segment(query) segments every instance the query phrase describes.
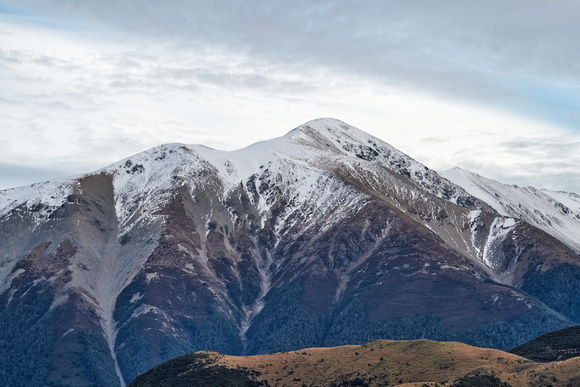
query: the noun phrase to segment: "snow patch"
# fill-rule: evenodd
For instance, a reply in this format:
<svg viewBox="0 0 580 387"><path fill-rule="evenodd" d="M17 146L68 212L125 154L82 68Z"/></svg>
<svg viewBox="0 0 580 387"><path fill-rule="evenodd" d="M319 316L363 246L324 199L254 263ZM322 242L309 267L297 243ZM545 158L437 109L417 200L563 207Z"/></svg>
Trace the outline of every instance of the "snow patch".
<svg viewBox="0 0 580 387"><path fill-rule="evenodd" d="M65 337L67 335L75 330L74 328L71 328L67 330L61 337L61 339Z"/></svg>
<svg viewBox="0 0 580 387"><path fill-rule="evenodd" d="M147 284L151 282L153 279L158 280L159 278L159 273L147 273L146 276L146 282Z"/></svg>
<svg viewBox="0 0 580 387"><path fill-rule="evenodd" d="M495 250L502 245L503 242L509 233L513 230L517 223L516 219L497 217L492 223L482 255L482 260L484 264L493 269L497 262L494 262L493 257L496 255Z"/></svg>
<svg viewBox="0 0 580 387"><path fill-rule="evenodd" d="M159 308L152 305L142 304L134 310L132 314L131 319L138 317L141 315L149 313L155 314L162 317L165 321L170 323L175 322L166 312ZM168 327L170 326L164 323L164 327Z"/></svg>
<svg viewBox="0 0 580 387"><path fill-rule="evenodd" d="M142 298L143 296L144 295L139 292L137 292L133 294L129 302L132 303L134 303Z"/></svg>

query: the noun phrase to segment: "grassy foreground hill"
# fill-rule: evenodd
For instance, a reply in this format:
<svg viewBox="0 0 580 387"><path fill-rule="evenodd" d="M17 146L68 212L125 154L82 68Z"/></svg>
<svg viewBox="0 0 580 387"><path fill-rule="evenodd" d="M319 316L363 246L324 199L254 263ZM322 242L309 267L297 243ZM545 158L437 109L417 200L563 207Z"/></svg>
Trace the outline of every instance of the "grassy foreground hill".
<svg viewBox="0 0 580 387"><path fill-rule="evenodd" d="M377 340L358 346L345 346L326 348L313 348L296 351L254 356L229 356L207 351L181 356L157 366L136 378L129 387L159 386L377 386L403 385L420 387L435 386L555 386L580 386L580 357L549 363L540 363L509 353L492 349L479 348L456 342L439 342L426 340L398 341Z"/></svg>

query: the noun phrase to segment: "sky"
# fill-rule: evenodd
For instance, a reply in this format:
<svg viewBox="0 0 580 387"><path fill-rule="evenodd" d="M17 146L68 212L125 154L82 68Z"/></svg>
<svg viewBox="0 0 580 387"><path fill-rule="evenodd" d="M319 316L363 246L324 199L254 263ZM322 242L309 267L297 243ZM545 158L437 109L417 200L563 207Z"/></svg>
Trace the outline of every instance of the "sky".
<svg viewBox="0 0 580 387"><path fill-rule="evenodd" d="M382 139L438 172L457 166L504 183L580 193L580 1L522 1L360 0L356 1L174 0L99 0L0 0L0 189L89 172L163 143L203 144L217 149L232 150L282 135L305 122L322 117L335 117Z"/></svg>

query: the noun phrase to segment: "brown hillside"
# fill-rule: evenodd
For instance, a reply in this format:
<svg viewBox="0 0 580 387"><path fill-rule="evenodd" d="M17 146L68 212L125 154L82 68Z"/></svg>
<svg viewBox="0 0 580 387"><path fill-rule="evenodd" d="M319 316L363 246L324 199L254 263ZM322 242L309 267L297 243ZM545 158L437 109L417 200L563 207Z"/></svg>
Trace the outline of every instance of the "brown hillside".
<svg viewBox="0 0 580 387"><path fill-rule="evenodd" d="M228 356L212 352L203 352L209 358L202 367L225 367L231 369L248 371L248 375L254 380L268 386L389 386L394 385L417 386L476 386L493 381L491 385L532 386L580 386L580 357L560 362L544 363L537 363L509 353L491 349L478 348L455 342L439 342L426 340L406 341L388 341L378 340L359 346L345 346L329 348L314 348L268 355L250 356ZM185 372L191 372L194 380L196 368L189 367ZM150 384L140 384L138 377L132 386L142 386ZM163 379L156 381L161 383Z"/></svg>

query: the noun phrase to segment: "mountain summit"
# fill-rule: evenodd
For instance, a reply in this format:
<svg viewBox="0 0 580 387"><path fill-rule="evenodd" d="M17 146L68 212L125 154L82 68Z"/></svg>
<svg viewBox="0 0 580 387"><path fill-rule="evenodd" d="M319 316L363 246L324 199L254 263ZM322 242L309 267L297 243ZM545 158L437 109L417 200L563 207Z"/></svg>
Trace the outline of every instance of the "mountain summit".
<svg viewBox="0 0 580 387"><path fill-rule="evenodd" d="M173 357L198 350L213 350L232 355L268 353L302 348L364 343L373 338L454 340L507 350L544 332L580 322L580 259L567 239L540 227L516 213L504 212L485 197L460 187L379 139L336 119L319 119L300 126L284 136L229 153L197 145L169 144L156 147L85 175L0 192L0 346L0 380L5 385L39 384L96 385L123 385L152 366Z"/></svg>

